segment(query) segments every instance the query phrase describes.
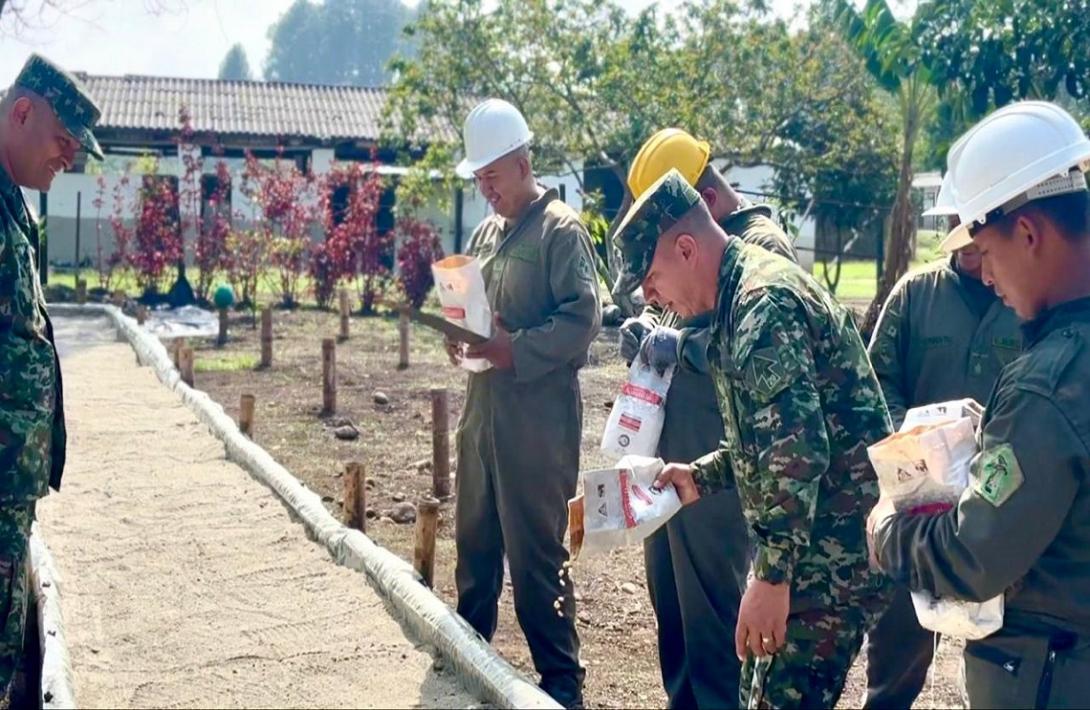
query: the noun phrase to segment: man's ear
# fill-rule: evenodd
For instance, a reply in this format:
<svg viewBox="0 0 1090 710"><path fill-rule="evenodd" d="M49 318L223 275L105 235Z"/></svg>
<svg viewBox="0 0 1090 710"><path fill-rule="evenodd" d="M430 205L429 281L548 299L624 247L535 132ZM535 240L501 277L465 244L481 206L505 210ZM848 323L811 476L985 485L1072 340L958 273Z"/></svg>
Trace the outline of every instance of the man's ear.
<svg viewBox="0 0 1090 710"><path fill-rule="evenodd" d="M26 124L29 119L33 109L33 103L30 98L26 96L22 96L13 103L9 116L16 124L21 126Z"/></svg>
<svg viewBox="0 0 1090 710"><path fill-rule="evenodd" d="M685 233L681 233L675 239L674 247L678 256L686 263L691 263L695 261L698 253L698 245L695 239L691 234Z"/></svg>
<svg viewBox="0 0 1090 710"><path fill-rule="evenodd" d="M714 209L719 197L718 193L714 188L708 187L701 191L700 195L710 211Z"/></svg>
<svg viewBox="0 0 1090 710"><path fill-rule="evenodd" d="M1018 245L1029 253L1035 255L1039 254L1042 243L1043 230L1051 225L1038 214L1031 212L1019 215L1013 226L1011 237Z"/></svg>

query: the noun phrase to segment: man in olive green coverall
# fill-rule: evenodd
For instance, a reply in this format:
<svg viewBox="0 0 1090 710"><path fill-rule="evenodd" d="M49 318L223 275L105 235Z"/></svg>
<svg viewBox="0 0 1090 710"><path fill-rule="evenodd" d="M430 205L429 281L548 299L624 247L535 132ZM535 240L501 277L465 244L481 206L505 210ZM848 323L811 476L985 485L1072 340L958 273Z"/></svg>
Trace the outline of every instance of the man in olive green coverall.
<svg viewBox="0 0 1090 710"><path fill-rule="evenodd" d="M1020 354L1021 342L1018 316L995 295L994 289L981 281L981 258L978 248L969 244L944 261L905 276L894 289L884 306L868 349L895 427L900 428L907 409L932 403L967 398L986 403L1003 367ZM919 625L908 589L899 587L887 612L867 635L868 708L910 708L924 684L933 658L935 635Z"/></svg>
<svg viewBox="0 0 1090 710"><path fill-rule="evenodd" d="M575 495L579 464L582 416L578 371L587 362L589 346L600 328L598 285L589 236L577 213L561 201L556 190L542 188L535 180L526 143L473 170L479 189L496 211L476 228L467 251L480 259L490 307L495 317L494 336L485 344L469 348L465 355L490 361L492 369L470 375L465 407L457 434L458 461L456 523L458 611L487 640L495 633L506 553L510 566L515 608L544 690L565 706L581 706L584 672L580 661L571 578L557 576L569 557L562 543L567 525L567 501ZM478 112L467 119L467 144L473 136L470 127ZM494 107L495 111L514 111L509 105ZM450 348L454 360L461 355Z"/></svg>
<svg viewBox="0 0 1090 710"><path fill-rule="evenodd" d="M729 644L722 642L734 632L749 563L748 534L736 487L732 485L685 508L644 541L645 567L650 597L657 620L659 663L669 708L730 708L737 703L741 665ZM675 329L679 364L669 387L658 454L664 461L692 461L717 448L723 437L723 424L706 355L713 312L686 318L649 304L639 318L630 318L620 327L620 354L628 363L636 358L642 341L657 325ZM628 177L629 189L636 196L672 168L695 178L694 185L725 232L796 262L798 258L787 235L771 218L771 209L753 204L737 193L709 161L711 146L678 129L666 129L649 138L634 159Z"/></svg>
<svg viewBox="0 0 1090 710"><path fill-rule="evenodd" d="M37 500L48 494L49 487L59 488L65 461L66 440L60 367L37 267L39 241L38 224L24 198L21 186L47 192L56 174L70 168L81 149L101 160L102 153L91 131L100 112L75 78L39 55L32 55L0 103L0 707L8 707L13 678L21 658L29 600L26 567L27 546Z"/></svg>
<svg viewBox="0 0 1090 710"><path fill-rule="evenodd" d="M960 219L965 226L951 234L944 246L950 250L973 244L981 250L983 278L1024 321L1024 352L1004 369L986 407L978 435L980 451L971 464L970 484L954 508L938 515L896 513L883 504L876 508L869 521L873 559L896 583L947 598L981 602L1001 594L1005 597L1003 627L985 638L967 642L964 650L966 688L971 708L1085 708L1090 700L1090 313L1090 198L1081 169L1090 159L1090 143L1075 120L1058 106L1042 102L1013 103L988 116L952 148L948 159Z"/></svg>

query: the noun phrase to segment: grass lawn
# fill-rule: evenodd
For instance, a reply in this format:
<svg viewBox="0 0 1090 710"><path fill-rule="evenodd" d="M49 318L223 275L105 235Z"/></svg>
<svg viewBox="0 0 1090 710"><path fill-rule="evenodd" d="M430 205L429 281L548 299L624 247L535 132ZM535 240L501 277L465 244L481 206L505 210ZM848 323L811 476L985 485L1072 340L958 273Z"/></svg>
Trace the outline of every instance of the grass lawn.
<svg viewBox="0 0 1090 710"><path fill-rule="evenodd" d="M834 293L838 298L848 300L869 300L874 298L877 288L877 269L875 260L845 260L841 265L840 278ZM929 230L920 230L918 234L917 258L912 262L912 269L944 257L939 245L943 234ZM814 264L814 275L824 285L827 285L823 279L827 267L831 277L836 275L836 266L832 261L826 266L819 262Z"/></svg>

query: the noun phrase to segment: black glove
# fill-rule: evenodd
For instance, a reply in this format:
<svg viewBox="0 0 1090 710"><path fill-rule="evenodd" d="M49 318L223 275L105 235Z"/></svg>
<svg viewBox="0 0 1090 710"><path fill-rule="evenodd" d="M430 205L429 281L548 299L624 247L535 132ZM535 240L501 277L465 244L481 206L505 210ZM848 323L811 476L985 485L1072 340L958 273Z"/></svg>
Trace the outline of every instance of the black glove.
<svg viewBox="0 0 1090 710"><path fill-rule="evenodd" d="M619 338L618 345L620 354L626 363L630 363L636 359L643 341L653 328L648 322L637 318L629 318L619 327Z"/></svg>
<svg viewBox="0 0 1090 710"><path fill-rule="evenodd" d="M680 331L672 328L657 325L644 340L639 349L639 355L642 361L650 366L661 375L665 373L666 369L678 363L678 347Z"/></svg>

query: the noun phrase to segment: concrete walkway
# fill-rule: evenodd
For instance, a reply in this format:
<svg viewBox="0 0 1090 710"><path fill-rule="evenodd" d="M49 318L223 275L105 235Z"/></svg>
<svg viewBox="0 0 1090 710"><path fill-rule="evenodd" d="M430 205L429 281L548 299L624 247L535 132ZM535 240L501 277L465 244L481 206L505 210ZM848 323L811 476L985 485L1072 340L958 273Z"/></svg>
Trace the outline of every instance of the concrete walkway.
<svg viewBox="0 0 1090 710"><path fill-rule="evenodd" d="M480 704L424 650L416 649L360 574L338 566L304 532L272 493L224 457L223 446L147 368L139 368L129 345L116 342L106 319L59 319L56 323L64 377L69 433L68 463L62 491L39 504L39 526L57 564L78 704L84 707L466 707Z"/></svg>

